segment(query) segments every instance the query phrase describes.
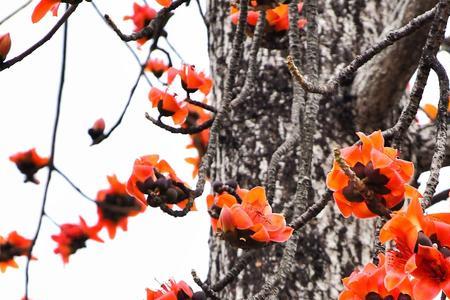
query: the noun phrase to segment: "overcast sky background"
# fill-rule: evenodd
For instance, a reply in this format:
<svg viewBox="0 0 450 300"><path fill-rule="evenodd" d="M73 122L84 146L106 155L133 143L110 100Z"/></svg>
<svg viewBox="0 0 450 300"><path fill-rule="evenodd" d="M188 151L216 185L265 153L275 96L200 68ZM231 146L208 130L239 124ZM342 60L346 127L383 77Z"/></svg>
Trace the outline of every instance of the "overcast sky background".
<svg viewBox="0 0 450 300"><path fill-rule="evenodd" d="M143 155L157 153L171 164L181 178L193 185L191 178L192 167L184 162L184 157L193 156L197 153L184 147L190 142L187 136L171 135L149 123L144 117L144 112L158 113L151 106L147 96L149 88L145 80L141 80L130 107L120 127L105 142L91 148L87 130L99 116L105 118L107 131L119 117L139 71L139 67L132 55L119 38L107 27L88 2L83 2L70 19L69 25L66 81L56 147L55 165L67 175L91 197L95 197L97 191L108 187L106 175L117 174L121 181L126 181L131 172L134 159ZM70 257L70 262L64 266L60 257L52 253L57 244L49 236L60 232L57 227L45 219L34 254L38 259L30 268L30 298L34 300L78 299L106 299L110 300L145 299L145 287L155 288L168 279L185 280L197 289L190 276L190 269L195 268L205 279L208 262L208 248L209 220L203 199L197 201L198 211L178 220L150 207L144 214L129 219L129 229L126 234L119 230L114 240L109 240L104 230L101 234L106 243L88 242L87 248L80 250ZM47 156L50 152L50 143L59 81L62 46L62 29L47 44L13 67L0 73L0 98L4 105L0 113L0 186L3 194L0 200L0 236L15 230L29 239L34 235L41 205L46 171L40 171L36 177L42 181L41 185L23 184L23 176L8 159L11 154L35 147L40 155ZM169 39L186 61L208 71L208 60L205 29L196 4L193 0L189 8L180 7L168 24ZM59 223L77 223L80 214L92 225L97 221L96 206L83 198L55 172L48 199L47 212ZM58 19L49 15L34 26L29 18L37 0L19 14L0 26L0 33L11 32L12 46L9 58L19 54L44 35ZM6 273L0 275L0 299L20 299L24 294L24 280L25 258L18 258L19 269L8 269ZM132 22L122 22L122 16L132 14L132 1L116 1L96 0L97 5L103 12L108 13L126 33L133 29ZM426 89L424 101L435 103L438 99L436 79L432 73L432 85ZM2 1L0 8L0 19L18 7L23 1ZM440 57L448 69L449 55L441 52ZM138 53L143 59L146 54L145 48ZM173 55L175 67L180 61ZM156 7L156 2L149 1L150 5ZM129 44L136 49L136 43Z"/></svg>

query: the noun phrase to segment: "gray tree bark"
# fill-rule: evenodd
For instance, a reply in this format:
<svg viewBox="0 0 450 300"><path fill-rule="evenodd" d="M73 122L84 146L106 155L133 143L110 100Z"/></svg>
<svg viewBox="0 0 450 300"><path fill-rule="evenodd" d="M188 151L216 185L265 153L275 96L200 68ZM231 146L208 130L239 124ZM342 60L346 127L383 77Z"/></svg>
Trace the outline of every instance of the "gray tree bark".
<svg viewBox="0 0 450 300"><path fill-rule="evenodd" d="M353 78L344 84L336 94L325 99L321 103L315 136L312 182L316 200L326 192L325 177L331 166L333 148L349 145L356 141L355 130L369 131L388 128L401 110L399 102L408 81L417 65L427 28L422 29L376 57ZM268 165L272 154L291 132L292 79L285 64L285 59L288 53L286 49L261 49L259 53L260 66L253 94L240 106L236 107L220 133L220 144L212 171L211 177L216 180L237 179L241 187L248 188L262 184L265 180ZM319 217L301 229L300 238L296 255L297 262L277 299L336 299L341 289L341 279L350 274L355 267L369 261L374 244L374 222L370 220L343 219L332 201ZM390 30L405 24L412 18L433 7L437 1L421 0L403 0L399 1L377 0L319 0L320 80L324 82L334 73ZM210 0L208 4L209 48L212 72L215 83L213 99L220 104L233 33L229 18L229 5L228 1ZM241 299L257 293L266 280L276 273L283 245L261 249L239 277L219 294L224 299ZM217 282L232 266L242 251L233 248L212 235L210 241L211 254L208 281L212 283ZM274 205L274 211L281 211L286 202L292 199L296 185L296 175L295 150L285 158L278 177ZM240 91L245 79L251 37L247 37L240 75L235 80L235 96ZM268 41L265 46L274 45ZM418 159L420 155L412 157Z"/></svg>

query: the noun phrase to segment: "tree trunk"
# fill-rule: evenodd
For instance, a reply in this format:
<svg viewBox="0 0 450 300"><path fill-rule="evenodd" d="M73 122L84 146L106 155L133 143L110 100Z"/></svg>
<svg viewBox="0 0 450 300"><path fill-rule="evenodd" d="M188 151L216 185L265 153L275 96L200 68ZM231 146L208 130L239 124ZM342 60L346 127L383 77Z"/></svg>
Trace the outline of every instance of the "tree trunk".
<svg viewBox="0 0 450 300"><path fill-rule="evenodd" d="M325 177L331 166L333 148L348 145L356 141L355 131L388 128L400 110L398 104L404 89L416 66L425 37L426 27L378 56L353 79L349 80L340 88L338 93L321 101L314 144L312 182L316 200L326 192ZM253 94L241 105L235 108L220 133L220 145L212 171L211 177L216 180L236 179L242 188L251 188L265 182L267 168L272 154L291 132L292 79L285 64L285 59L288 53L286 49L271 50L266 48L259 51L260 66ZM321 215L301 230L296 257L298 263L276 299L336 299L341 289L341 279L351 273L355 266L365 263L370 259L374 243L374 222L370 220L343 219L332 201ZM345 65L390 29L397 28L433 6L436 1L328 0L319 0L319 9L320 79L323 83L338 69ZM208 4L209 48L212 72L215 83L214 92L215 101L220 105L233 33L229 13L229 1L210 0ZM255 257L234 282L221 291L222 299L241 299L257 293L265 282L276 272L283 249L283 245L261 249ZM242 252L211 235L210 244L210 267L208 279L210 283L216 282L232 267L235 260ZM279 212L294 195L297 181L295 151L291 151L283 161L277 180L274 211ZM242 69L235 81L234 95L238 94L245 80L251 37L247 37L241 63ZM277 48L285 48L285 42L279 44ZM273 47L273 43L267 42L264 46ZM301 45L305 46L305 33Z"/></svg>

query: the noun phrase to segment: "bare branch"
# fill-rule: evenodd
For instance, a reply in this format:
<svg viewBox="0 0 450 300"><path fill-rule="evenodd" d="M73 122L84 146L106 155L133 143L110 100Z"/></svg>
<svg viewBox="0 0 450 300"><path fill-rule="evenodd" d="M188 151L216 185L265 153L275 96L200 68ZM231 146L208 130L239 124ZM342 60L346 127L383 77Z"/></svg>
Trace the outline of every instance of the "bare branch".
<svg viewBox="0 0 450 300"><path fill-rule="evenodd" d="M53 36L63 24L67 21L71 14L75 11L79 4L73 4L69 8L50 31L40 40L35 44L25 51L17 56L11 59L0 64L0 72L10 67L19 62L32 53L37 49L43 45L49 40L53 37Z"/></svg>
<svg viewBox="0 0 450 300"><path fill-rule="evenodd" d="M199 133L206 129L210 128L213 122L214 122L214 118L212 118L197 126L189 127L183 127L177 128L164 124L161 120L157 120L152 117L147 113L145 113L145 117L155 125L172 133L179 134L188 134L190 135Z"/></svg>
<svg viewBox="0 0 450 300"><path fill-rule="evenodd" d="M322 94L331 94L347 79L352 77L356 72L356 71L370 60L376 55L389 46L393 45L397 41L411 34L420 28L425 24L432 19L436 11L436 7L413 19L409 23L402 27L389 33L384 39L369 48L359 55L349 64L338 73L338 75L330 79L327 83L323 84L317 83L308 79L303 75L290 57L287 58L287 62L289 69L294 77L307 92Z"/></svg>
<svg viewBox="0 0 450 300"><path fill-rule="evenodd" d="M426 186L422 201L422 207L425 208L431 205L433 196L437 185L439 182L439 173L444 160L447 143L447 114L449 90L449 80L445 70L436 57L433 57L430 63L432 68L436 73L438 75L440 91L440 98L438 106L438 114L436 122L436 126L437 130L436 135L436 144L430 168L430 174Z"/></svg>
<svg viewBox="0 0 450 300"><path fill-rule="evenodd" d="M266 24L266 12L263 8L260 12L257 24L254 32L253 39L249 55L249 63L248 67L247 74L244 85L239 95L235 99L231 101L231 107L234 108L243 103L251 94L254 89L254 85L259 65L257 60L258 56L258 53L265 28Z"/></svg>
<svg viewBox="0 0 450 300"><path fill-rule="evenodd" d="M66 12L60 21L64 26L62 57L60 79L58 95L56 106L56 114L53 127L51 142L51 150L49 158L49 165L47 178L44 191L40 214L35 234L33 238L29 249L25 272L25 299L28 299L29 269L33 250L39 236L44 215L48 192L54 169L53 168L56 146L56 137L59 123L63 90L64 86L65 78L66 65L67 47L68 25L67 19L70 15L76 9L77 5L70 6L66 3Z"/></svg>

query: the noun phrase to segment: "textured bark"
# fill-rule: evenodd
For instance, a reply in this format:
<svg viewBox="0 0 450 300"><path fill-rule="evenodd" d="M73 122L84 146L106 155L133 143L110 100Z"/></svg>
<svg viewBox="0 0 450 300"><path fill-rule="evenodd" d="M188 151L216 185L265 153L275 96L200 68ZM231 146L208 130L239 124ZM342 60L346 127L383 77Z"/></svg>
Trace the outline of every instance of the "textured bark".
<svg viewBox="0 0 450 300"><path fill-rule="evenodd" d="M237 179L241 187L250 188L264 182L271 155L290 133L291 129L292 80L285 64L286 50L274 50L262 49L259 54L260 68L253 94L245 103L234 110L220 134L220 144L211 176L217 180ZM315 136L312 183L316 199L325 193L325 176L331 165L333 148L354 143L356 127L372 128L387 127L395 114L394 106L398 105L401 92L413 71L420 53L421 45L405 51L412 44L423 45L425 31L421 31L402 46L380 57L377 64L370 64L377 70L386 66L395 71L393 75L370 76L371 69L361 70L360 75L346 83L337 94L325 99L321 103ZM277 299L335 299L341 289L341 278L349 275L355 266L365 263L369 260L374 242L374 223L369 220L343 219L331 202L321 216L302 229L296 257L298 262ZM386 28L404 24L407 20L431 7L434 1L415 1L346 0L320 0L319 4L320 78L325 81L341 67L385 33ZM232 37L232 28L228 17L230 4L226 1L212 0L208 2L209 44L212 72L215 82L214 92L215 100L220 104ZM258 292L263 283L276 271L278 262L282 254L282 245L260 250L254 259L238 278L221 293L222 299L241 299ZM210 240L211 256L208 280L213 283L219 280L232 266L240 252L212 236ZM285 202L290 200L295 192L296 182L296 159L294 151L284 161L278 177L274 210L281 211ZM384 114L370 120L367 102L380 90L384 91L377 100L380 107L375 114ZM242 69L235 85L235 96L239 93L244 82L248 59L244 53L241 64ZM245 46L247 54L250 47L249 37ZM285 42L278 44L276 48L282 48ZM386 104L383 99L390 99Z"/></svg>

